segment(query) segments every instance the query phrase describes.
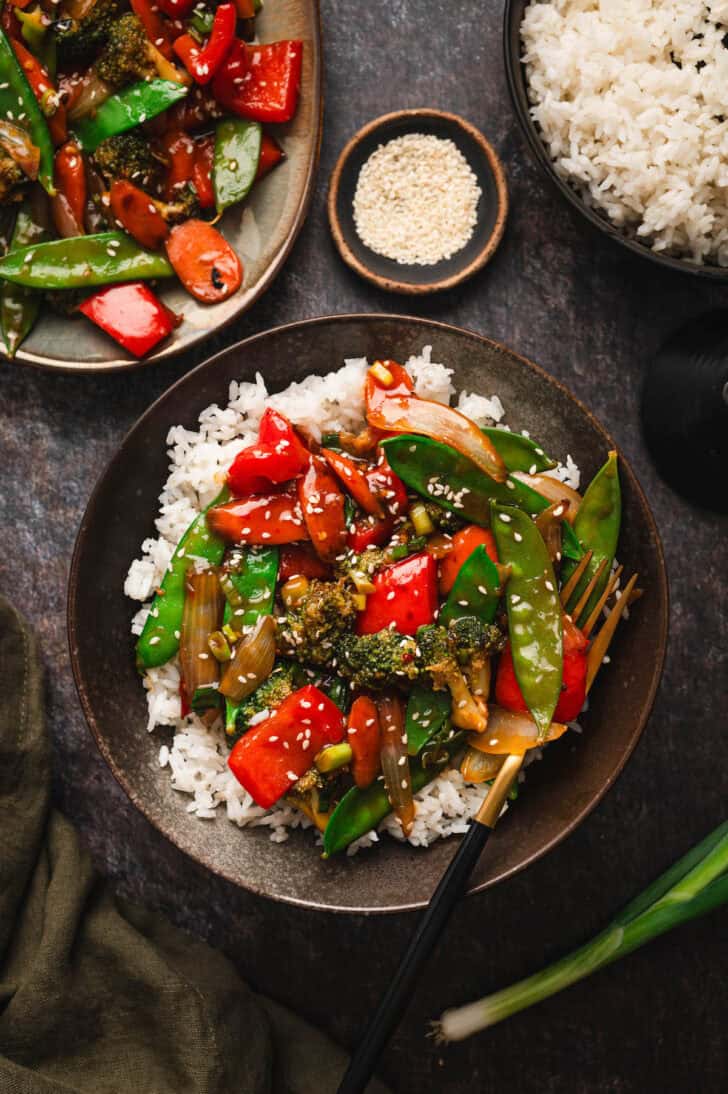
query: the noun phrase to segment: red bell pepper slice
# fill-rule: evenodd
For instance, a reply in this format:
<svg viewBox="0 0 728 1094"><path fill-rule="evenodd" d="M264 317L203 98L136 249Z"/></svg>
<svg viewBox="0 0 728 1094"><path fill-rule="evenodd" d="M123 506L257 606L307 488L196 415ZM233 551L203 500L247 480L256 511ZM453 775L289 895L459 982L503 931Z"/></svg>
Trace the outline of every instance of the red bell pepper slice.
<svg viewBox="0 0 728 1094"><path fill-rule="evenodd" d="M414 394L414 383L404 367L392 360L387 359L380 362L391 374L394 382L389 387L385 387L371 370L367 371L365 382L365 400L367 415L378 408L385 399L389 397L405 396Z"/></svg>
<svg viewBox="0 0 728 1094"><path fill-rule="evenodd" d="M270 490L271 486L291 480L304 472L310 462L310 455L297 436L290 423L284 416L272 408L268 408L261 419L258 444L245 447L236 457L228 472L228 484L235 495L241 497Z"/></svg>
<svg viewBox="0 0 728 1094"><path fill-rule="evenodd" d="M84 162L79 148L73 141L69 141L56 151L54 159L54 182L57 192L53 200L53 212L59 234L63 236L84 234L84 221L87 193L87 188ZM62 213L57 207L62 203L64 207Z"/></svg>
<svg viewBox="0 0 728 1094"><path fill-rule="evenodd" d="M553 717L553 722L566 723L576 720L583 707L586 695L587 651L588 641L567 614L563 615L563 665L562 690ZM495 692L496 703L508 710L525 713L528 709L523 697L515 674L510 645L509 643L500 655L496 677Z"/></svg>
<svg viewBox="0 0 728 1094"><path fill-rule="evenodd" d="M189 13L194 6L197 0L156 0L160 10L171 19L182 19Z"/></svg>
<svg viewBox="0 0 728 1094"><path fill-rule="evenodd" d="M230 542L254 545L271 545L288 543L308 539L308 534L295 490L277 494L263 495L237 500L209 509L207 513L207 525L213 533Z"/></svg>
<svg viewBox="0 0 728 1094"><path fill-rule="evenodd" d="M141 281L107 287L92 295L80 305L79 310L113 338L129 352L141 358L171 333L177 323L175 315L161 303L145 283Z"/></svg>
<svg viewBox="0 0 728 1094"><path fill-rule="evenodd" d="M360 508L370 515L380 519L384 519L384 510L380 501L372 490L366 477L367 465L358 464L348 456L330 449L322 448L321 453L342 484Z"/></svg>
<svg viewBox="0 0 728 1094"><path fill-rule="evenodd" d="M150 250L157 250L161 248L169 233L169 226L148 194L127 180L118 179L114 182L110 191L110 207L115 217L129 234L142 246Z"/></svg>
<svg viewBox="0 0 728 1094"><path fill-rule="evenodd" d="M167 168L163 190L163 196L166 201L173 201L178 196L178 191L187 185L192 177L194 167L196 148L194 140L184 132L170 130L160 141L162 154L167 163Z"/></svg>
<svg viewBox="0 0 728 1094"><path fill-rule="evenodd" d="M391 515L396 517L404 515L408 508L409 502L406 489L402 481L390 467L383 452L380 452L377 463L367 474L367 480L372 490L382 501L386 509Z"/></svg>
<svg viewBox="0 0 728 1094"><path fill-rule="evenodd" d="M357 553L361 553L370 546L382 546L391 539L394 529L394 521L389 517L380 520L370 517L356 519L347 530L347 546Z"/></svg>
<svg viewBox="0 0 728 1094"><path fill-rule="evenodd" d="M29 50L19 41L10 35L9 40L18 61L43 112L48 108L49 102L57 102L57 90L47 70ZM61 145L67 138L67 119L65 106L58 104L53 114L46 118L50 134L54 145Z"/></svg>
<svg viewBox="0 0 728 1094"><path fill-rule="evenodd" d="M439 586L441 595L445 598L453 586L460 570L473 552L479 546L484 546L489 557L494 563L498 563L497 550L494 537L492 532L477 525L469 525L456 533L452 538L452 550L441 560Z"/></svg>
<svg viewBox="0 0 728 1094"><path fill-rule="evenodd" d="M353 703L347 720L347 740L352 750L351 771L356 785L363 789L370 785L378 775L381 767L380 758L380 739L381 733L378 709L373 700L366 696L360 696Z"/></svg>
<svg viewBox="0 0 728 1094"><path fill-rule="evenodd" d="M149 39L153 44L167 60L171 60L173 55L172 44L167 32L167 25L158 14L159 6L151 0L130 0L132 10L142 24Z"/></svg>
<svg viewBox="0 0 728 1094"><path fill-rule="evenodd" d="M280 799L313 764L314 755L325 745L340 742L344 735L343 715L339 708L321 691L313 685L306 685L286 698L271 715L244 734L235 745L228 760L229 769L260 807L268 809Z"/></svg>
<svg viewBox="0 0 728 1094"><path fill-rule="evenodd" d="M326 579L331 577L330 568L319 558L308 543L301 543L282 547L279 556L278 580L281 584L286 582L289 578L296 576L303 576L310 578Z"/></svg>
<svg viewBox="0 0 728 1094"><path fill-rule="evenodd" d="M201 302L208 304L219 303L235 293L240 288L243 278L243 267L238 255L224 237L212 224L197 218L191 218L172 227L165 243L167 256L178 277L188 292Z"/></svg>
<svg viewBox="0 0 728 1094"><path fill-rule="evenodd" d="M192 176L192 181L196 191L200 207L204 209L215 207L215 199L212 176L215 140L214 136L208 136L198 139L195 143L195 149Z"/></svg>
<svg viewBox="0 0 728 1094"><path fill-rule="evenodd" d="M301 75L303 43L299 40L284 40L276 42L246 47L243 42L235 41L224 65L220 68L213 84L214 93L219 102L236 115L265 123L282 123L290 121L296 113Z"/></svg>
<svg viewBox="0 0 728 1094"><path fill-rule="evenodd" d="M377 633L391 627L403 635L414 635L418 627L435 621L438 605L436 561L425 552L409 557L376 573L373 579L375 591L367 596L366 607L357 617L357 633L361 635Z"/></svg>
<svg viewBox="0 0 728 1094"><path fill-rule="evenodd" d="M331 562L344 551L346 544L345 499L326 463L320 456L312 456L306 473L298 482L298 492L304 518L313 547L319 556L326 562Z"/></svg>
<svg viewBox="0 0 728 1094"><path fill-rule="evenodd" d="M275 139L268 134L263 133L256 177L256 181L260 181L264 177L285 158L285 153Z"/></svg>
<svg viewBox="0 0 728 1094"><path fill-rule="evenodd" d="M174 41L173 50L183 62L188 71L198 84L204 85L210 82L225 60L235 39L237 16L235 3L223 3L216 9L210 35L202 49L191 35L183 34Z"/></svg>

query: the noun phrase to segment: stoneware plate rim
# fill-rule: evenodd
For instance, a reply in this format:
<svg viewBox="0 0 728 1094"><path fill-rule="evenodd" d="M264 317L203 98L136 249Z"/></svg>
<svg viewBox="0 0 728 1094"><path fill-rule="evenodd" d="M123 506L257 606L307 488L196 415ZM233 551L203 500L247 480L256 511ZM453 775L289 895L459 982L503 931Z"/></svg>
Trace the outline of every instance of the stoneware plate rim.
<svg viewBox="0 0 728 1094"><path fill-rule="evenodd" d="M419 107L392 111L374 118L358 129L347 142L340 153L330 176L327 203L329 227L338 253L347 266L367 281L388 292L410 295L425 295L450 289L470 279L490 262L496 253L504 234L509 210L509 197L505 167L494 147L480 129L459 114L430 107ZM449 276L425 282L417 282L385 276L374 271L353 252L338 213L338 199L342 177L349 160L363 142L379 130L386 130L400 121L432 118L454 129L459 128L481 148L489 165L497 199L496 219L493 228L474 258L459 270Z"/></svg>
<svg viewBox="0 0 728 1094"><path fill-rule="evenodd" d="M647 499L631 465L602 424L567 387L529 359L482 334L444 322L390 313L350 313L317 317L284 324L249 337L207 359L173 383L150 406L126 434L94 484L76 536L70 568L67 598L67 634L73 675L82 710L100 752L124 792L155 829L183 853L214 874L256 894L288 904L325 911L358 914L379 914L403 912L425 907L427 900L374 905L324 903L281 892L272 892L252 879L239 877L212 864L186 846L172 824L164 825L140 796L121 765L116 762L89 698L77 638L81 626L77 613L80 559L88 537L94 533L94 514L106 480L126 460L126 450L178 388L203 372L212 371L230 355L244 355L247 348L275 337L302 330L313 339L317 329L332 325L383 323L413 324L422 330L423 345L431 331L469 340L515 359L531 371L540 382L551 386L583 415L606 449L618 449L623 474L634 492L636 506L644 519L655 562L654 591L655 612L651 622L656 634L656 656L639 714L625 747L607 777L560 830L543 845L497 875L471 887L468 894L482 891L508 878L543 857L572 833L602 800L623 769L639 741L654 704L666 656L669 613L669 591L662 542ZM386 854L386 841L365 854ZM453 837L437 843L456 849L457 840ZM429 849L417 848L417 853L426 858ZM311 840L310 854L315 857L318 851ZM134 610L129 600L129 619ZM138 732L147 735L143 725Z"/></svg>
<svg viewBox="0 0 728 1094"><path fill-rule="evenodd" d="M526 76L520 57L520 28L524 9L531 0L506 0L503 21L503 48L507 82L512 103L517 120L531 152L543 173L580 216L605 236L633 253L666 269L719 282L728 281L728 269L714 265L698 265L682 259L654 251L648 246L624 234L603 215L590 208L573 188L555 172L544 144L526 106L528 97Z"/></svg>
<svg viewBox="0 0 728 1094"><path fill-rule="evenodd" d="M277 250L250 291L244 302L223 319L214 321L215 305L208 310L213 322L185 341L179 343L175 337L161 349L140 359L117 357L104 360L73 363L69 359L44 356L21 347L13 359L9 359L0 346L0 359L10 364L17 363L34 367L44 371L72 374L87 373L111 373L136 370L172 360L184 352L200 350L206 340L224 329L247 313L267 291L283 267L306 220L313 198L320 156L322 138L324 101L323 84L323 45L320 0L300 0L309 8L313 33L311 39L312 65L310 86L311 104L311 134L307 144L307 159L298 204ZM81 320L67 319L69 323ZM109 337L109 346L114 344Z"/></svg>

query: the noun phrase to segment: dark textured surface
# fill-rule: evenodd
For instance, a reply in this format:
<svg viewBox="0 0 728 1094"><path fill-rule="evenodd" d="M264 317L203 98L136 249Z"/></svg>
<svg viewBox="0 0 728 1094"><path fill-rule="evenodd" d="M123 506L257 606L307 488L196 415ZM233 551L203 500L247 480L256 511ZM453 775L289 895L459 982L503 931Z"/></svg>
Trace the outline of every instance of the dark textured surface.
<svg viewBox="0 0 728 1094"><path fill-rule="evenodd" d="M664 539L672 588L672 634L664 681L650 725L624 774L598 811L558 850L514 880L469 901L460 909L382 1066L385 1075L400 1092L489 1090L594 1092L723 1091L728 1084L725 1038L727 933L721 912L672 935L490 1034L443 1052L424 1039L425 1023L443 1008L502 984L580 941L657 872L725 816L727 521L689 507L658 482L642 444L638 420L639 387L646 362L667 333L681 321L724 302L726 291L659 269L584 231L533 166L517 131L506 92L500 48L500 3L376 0L368 4L327 0L323 4L327 81L327 105L321 176L311 215L286 268L271 292L225 340L287 320L330 311L391 310L394 300L350 275L335 256L325 223L325 179L343 142L369 117L402 106L432 105L461 113L485 131L509 169L513 206L504 244L488 269L451 295L403 304L401 309L474 327L534 358L570 386L605 422L629 455L648 493ZM0 366L1 588L25 610L42 637L49 674L49 709L56 750L56 799L77 824L99 867L118 879L125 893L168 912L173 919L227 949L255 985L303 1012L344 1042L353 1042L414 922L408 916L380 919L326 917L271 904L209 877L162 840L130 805L97 753L80 712L69 670L64 631L65 583L74 533L94 480L126 428L191 360L104 379L52 376L8 364Z"/></svg>

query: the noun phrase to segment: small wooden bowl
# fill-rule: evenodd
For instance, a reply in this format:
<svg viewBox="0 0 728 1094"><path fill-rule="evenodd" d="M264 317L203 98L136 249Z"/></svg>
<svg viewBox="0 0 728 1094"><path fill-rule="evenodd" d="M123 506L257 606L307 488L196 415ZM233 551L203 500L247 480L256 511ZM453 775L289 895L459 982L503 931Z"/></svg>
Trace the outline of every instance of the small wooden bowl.
<svg viewBox="0 0 728 1094"><path fill-rule="evenodd" d="M508 210L508 193L504 169L495 151L480 131L460 116L433 109L423 108L399 111L381 116L361 128L343 149L331 175L328 198L328 215L332 235L341 256L350 267L363 277L386 291L414 295L426 294L451 288L471 277L491 259L503 236ZM353 200L361 168L378 146L408 133L423 133L451 139L461 152L476 176L482 195L478 204L477 221L473 235L466 245L450 258L431 265L404 265L375 252L365 245L356 232L353 215Z"/></svg>

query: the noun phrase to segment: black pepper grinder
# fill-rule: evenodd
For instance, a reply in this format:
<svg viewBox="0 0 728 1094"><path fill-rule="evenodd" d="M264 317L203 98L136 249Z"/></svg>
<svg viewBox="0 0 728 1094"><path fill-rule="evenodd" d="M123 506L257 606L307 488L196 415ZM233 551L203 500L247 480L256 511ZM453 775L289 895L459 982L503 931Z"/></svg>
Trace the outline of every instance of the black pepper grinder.
<svg viewBox="0 0 728 1094"><path fill-rule="evenodd" d="M643 387L641 413L645 441L660 475L672 489L697 505L721 513L728 513L728 311L716 311L693 318L675 333L661 346L648 370Z"/></svg>

